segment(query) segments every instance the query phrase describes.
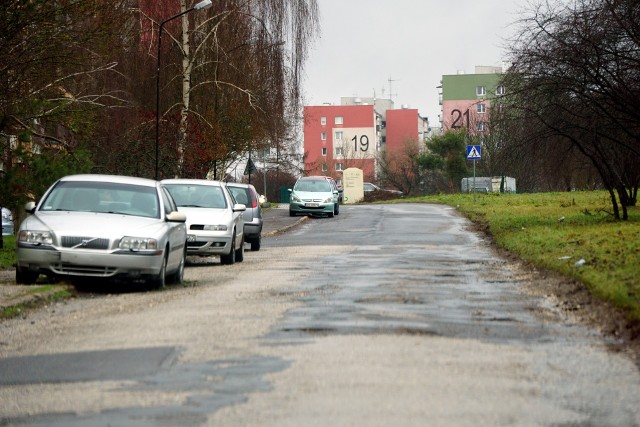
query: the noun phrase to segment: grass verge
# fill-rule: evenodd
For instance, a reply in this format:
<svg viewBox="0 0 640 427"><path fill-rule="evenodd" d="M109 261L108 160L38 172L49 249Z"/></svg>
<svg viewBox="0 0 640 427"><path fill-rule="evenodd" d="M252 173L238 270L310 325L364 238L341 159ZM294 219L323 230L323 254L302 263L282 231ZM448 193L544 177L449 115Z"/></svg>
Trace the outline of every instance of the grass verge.
<svg viewBox="0 0 640 427"><path fill-rule="evenodd" d="M45 285L41 286L25 287L26 291L21 295L14 295L12 300L5 302L9 305L0 308L0 319L8 319L20 316L31 309L38 308L59 301L71 298L74 294L68 285Z"/></svg>
<svg viewBox="0 0 640 427"><path fill-rule="evenodd" d="M3 247L0 251L0 270L9 268L15 265L15 236L3 236Z"/></svg>
<svg viewBox="0 0 640 427"><path fill-rule="evenodd" d="M638 267L640 263L640 207L629 208L629 221L616 221L609 212L611 207L608 193L602 191L584 192L517 194L492 193L486 194L476 194L475 203L473 194L441 195L400 200L404 201L441 203L455 207L472 221L488 231L498 246L537 266L558 272L584 283L594 296L623 310L628 319L640 323L640 276Z"/></svg>

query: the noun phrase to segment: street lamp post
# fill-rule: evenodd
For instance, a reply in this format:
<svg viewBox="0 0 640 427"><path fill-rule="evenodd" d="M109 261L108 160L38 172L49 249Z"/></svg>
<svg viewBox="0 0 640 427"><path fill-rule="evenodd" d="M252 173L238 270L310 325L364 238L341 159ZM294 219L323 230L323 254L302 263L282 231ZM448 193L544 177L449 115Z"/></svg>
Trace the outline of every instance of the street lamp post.
<svg viewBox="0 0 640 427"><path fill-rule="evenodd" d="M162 33L165 24L170 21L195 10L203 10L212 6L212 0L202 0L191 8L162 21L159 27L158 37L157 60L156 85L156 100L155 123L155 179L159 181L159 127L160 119L159 115L160 101L160 74Z"/></svg>

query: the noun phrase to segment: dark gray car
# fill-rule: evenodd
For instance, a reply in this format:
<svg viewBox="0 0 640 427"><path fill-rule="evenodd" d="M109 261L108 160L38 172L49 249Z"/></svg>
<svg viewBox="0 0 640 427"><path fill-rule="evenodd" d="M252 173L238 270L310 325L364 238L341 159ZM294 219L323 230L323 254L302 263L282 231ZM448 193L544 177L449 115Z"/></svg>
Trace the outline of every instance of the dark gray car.
<svg viewBox="0 0 640 427"><path fill-rule="evenodd" d="M259 251L261 246L261 235L263 224L262 210L259 201L259 197L253 185L249 184L235 183L227 183L227 187L230 191L238 203L245 204L246 210L244 213L244 234L245 242L250 243L252 251Z"/></svg>

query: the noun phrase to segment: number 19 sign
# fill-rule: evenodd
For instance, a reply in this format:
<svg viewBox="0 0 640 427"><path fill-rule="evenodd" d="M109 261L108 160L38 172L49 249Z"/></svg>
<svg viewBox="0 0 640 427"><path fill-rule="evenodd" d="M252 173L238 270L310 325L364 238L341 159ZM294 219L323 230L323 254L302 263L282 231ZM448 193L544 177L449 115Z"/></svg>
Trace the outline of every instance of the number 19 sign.
<svg viewBox="0 0 640 427"><path fill-rule="evenodd" d="M374 158L376 154L376 145L375 132L374 128L343 128L340 130L344 133L343 137L344 153L345 157L357 159Z"/></svg>

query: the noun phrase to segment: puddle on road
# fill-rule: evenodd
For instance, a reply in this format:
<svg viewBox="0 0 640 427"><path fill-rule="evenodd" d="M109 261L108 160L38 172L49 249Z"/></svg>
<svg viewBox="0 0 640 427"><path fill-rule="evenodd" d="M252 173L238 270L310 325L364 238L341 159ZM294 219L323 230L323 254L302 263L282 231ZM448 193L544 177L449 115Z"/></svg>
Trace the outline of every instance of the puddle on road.
<svg viewBox="0 0 640 427"><path fill-rule="evenodd" d="M393 257L378 247L359 247L348 255L339 254L322 257L322 265L333 266L297 284L297 288L285 291L303 304L288 311L284 318L264 340L271 345L302 343L318 335L378 334L382 333L428 335L475 339L497 343L507 343L511 341L547 342L551 339L581 339L567 333L567 325L540 318L532 307L544 305L536 298L524 293L519 288L521 278L515 276L512 268L505 262L495 258L492 253L481 246L430 246L408 245L395 247ZM305 295L296 298L296 292Z"/></svg>

